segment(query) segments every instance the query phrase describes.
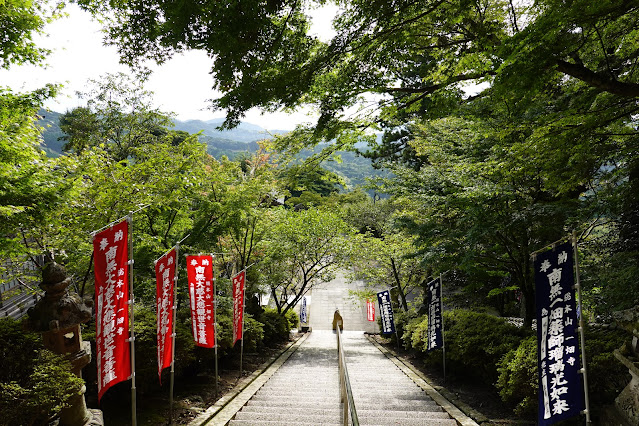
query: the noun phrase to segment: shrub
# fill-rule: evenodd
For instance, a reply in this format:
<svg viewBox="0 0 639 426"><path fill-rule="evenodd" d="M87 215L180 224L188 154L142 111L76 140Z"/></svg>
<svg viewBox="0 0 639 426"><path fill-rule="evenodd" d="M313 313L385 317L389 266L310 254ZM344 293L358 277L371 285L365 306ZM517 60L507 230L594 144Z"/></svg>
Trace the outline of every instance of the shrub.
<svg viewBox="0 0 639 426"><path fill-rule="evenodd" d="M614 331L596 330L586 327L585 339L586 343L585 347L586 351L590 403L595 407L612 404L620 392L629 382L631 378L627 368L620 363L614 356L613 351L620 348L629 337L627 332L618 330Z"/></svg>
<svg viewBox="0 0 639 426"><path fill-rule="evenodd" d="M299 318L296 312L292 310L290 310L286 312L285 317L287 319L289 327L288 326L288 331L289 331L297 327L299 323Z"/></svg>
<svg viewBox="0 0 639 426"><path fill-rule="evenodd" d="M29 374L29 366L32 366L39 352L43 347L42 340L39 334L23 331L21 323L11 318L0 319L0 381L5 382L17 381L18 382L24 382Z"/></svg>
<svg viewBox="0 0 639 426"><path fill-rule="evenodd" d="M276 310L267 308L260 315L258 320L263 324L264 339L264 343L268 345L268 344L285 340L288 338L291 328L291 322L284 316L279 314Z"/></svg>
<svg viewBox="0 0 639 426"><path fill-rule="evenodd" d="M501 360L498 365L498 370L499 376L496 386L503 401L515 405L515 412L519 415L535 415L538 406L537 359L537 340L536 336L530 336L522 341L517 348L508 352Z"/></svg>
<svg viewBox="0 0 639 426"><path fill-rule="evenodd" d="M427 349L427 338L428 316L424 314L424 316L414 318L409 321L405 328L402 339L405 348L407 349L411 348L424 353Z"/></svg>
<svg viewBox="0 0 639 426"><path fill-rule="evenodd" d="M262 346L264 338L264 325L258 321L253 318L250 314L245 313L244 318L244 332L243 336L244 342L243 344L246 351L251 352L256 351L258 347Z"/></svg>
<svg viewBox="0 0 639 426"><path fill-rule="evenodd" d="M470 376L490 385L494 384L497 379L497 365L501 358L510 351L517 348L523 338L532 334L531 330L520 329L501 318L490 315L460 309L451 311L445 311L443 315L445 332L446 362L450 372L459 376ZM428 358L432 360L441 359L440 355L429 354Z"/></svg>
<svg viewBox="0 0 639 426"><path fill-rule="evenodd" d="M410 338L409 338L411 326L416 321L417 315L415 311L398 311L394 313L394 320L395 326L397 333L391 337L391 341L396 341L398 335L400 337L402 346L407 349L411 348L410 347ZM381 314L380 319L381 321Z"/></svg>

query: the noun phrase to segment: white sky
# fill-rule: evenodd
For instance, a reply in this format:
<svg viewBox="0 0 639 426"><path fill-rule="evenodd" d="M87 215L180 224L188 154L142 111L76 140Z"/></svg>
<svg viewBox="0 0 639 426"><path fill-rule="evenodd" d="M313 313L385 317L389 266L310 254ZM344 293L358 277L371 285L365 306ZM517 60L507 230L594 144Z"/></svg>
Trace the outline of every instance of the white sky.
<svg viewBox="0 0 639 426"><path fill-rule="evenodd" d="M75 95L76 91L83 91L88 79L97 79L106 73L128 72L128 68L120 64L116 48L102 45L101 25L93 20L89 14L81 10L74 4L68 4L65 9L69 16L60 19L48 25L45 30L49 37L36 39L40 46L55 50L47 59L48 67L15 66L7 70L0 70L0 86L8 86L17 91L29 91L43 86L48 83L63 83L64 88L61 94L54 100L48 102L45 106L60 113L83 104ZM196 119L207 120L224 116L220 111L214 113L208 110L206 100L217 97L212 89L213 81L209 71L212 63L202 51L192 51L175 57L160 67L153 66L154 72L145 88L155 93L156 105L166 112L175 112L179 120ZM293 129L296 124L312 121L316 118L301 111L291 114L279 113L262 115L258 110L250 110L242 120L269 129ZM331 21L337 10L333 5L313 12L313 32L325 40L332 34Z"/></svg>

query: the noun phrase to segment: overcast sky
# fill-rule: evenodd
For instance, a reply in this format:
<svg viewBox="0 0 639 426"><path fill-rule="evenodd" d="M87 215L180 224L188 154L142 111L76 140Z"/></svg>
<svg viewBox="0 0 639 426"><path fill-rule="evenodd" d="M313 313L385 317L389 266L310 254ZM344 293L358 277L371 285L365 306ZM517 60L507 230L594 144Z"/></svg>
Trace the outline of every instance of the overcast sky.
<svg viewBox="0 0 639 426"><path fill-rule="evenodd" d="M84 104L75 95L75 91L83 91L89 79L98 79L101 75L120 71L128 72L128 67L120 65L116 48L103 46L99 23L93 20L89 14L81 10L74 4L68 4L65 9L69 16L56 21L46 27L47 37L37 37L38 45L55 50L47 59L48 68L29 66L13 67L9 70L0 70L0 85L8 86L17 91L26 91L36 89L48 83L62 83L65 87L61 95L45 105L52 110L62 112ZM206 120L224 116L219 112L214 113L208 110L206 100L217 96L211 88L213 84L212 78L208 73L211 67L211 62L204 52L192 51L175 57L160 67L155 66L153 74L145 88L155 93L156 105L166 112L174 112L180 120L195 119ZM296 124L313 121L313 117L301 112L290 114L281 113L262 115L256 110L250 110L244 121L259 125L267 129L293 129ZM313 14L313 32L325 39L331 32L330 21L336 9L332 7Z"/></svg>

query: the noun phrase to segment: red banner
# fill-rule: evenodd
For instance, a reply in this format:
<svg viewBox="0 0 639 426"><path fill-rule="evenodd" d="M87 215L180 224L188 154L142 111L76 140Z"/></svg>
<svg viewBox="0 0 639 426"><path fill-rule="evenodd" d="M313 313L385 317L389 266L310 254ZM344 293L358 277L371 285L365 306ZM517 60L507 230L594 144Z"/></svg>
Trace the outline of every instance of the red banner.
<svg viewBox="0 0 639 426"><path fill-rule="evenodd" d="M212 255L194 255L186 257L187 265L187 275L188 279L193 333L196 345L209 348L215 347L215 330L214 321L215 319L212 262Z"/></svg>
<svg viewBox="0 0 639 426"><path fill-rule="evenodd" d="M370 321L375 321L375 306L373 302L367 299L367 320Z"/></svg>
<svg viewBox="0 0 639 426"><path fill-rule="evenodd" d="M113 385L129 379L131 375L130 346L128 341L129 335L129 321L128 254L128 222L124 221L97 234L93 237L96 310L96 338L98 378L98 399Z"/></svg>
<svg viewBox="0 0 639 426"><path fill-rule="evenodd" d="M242 271L233 278L233 330L234 338L233 345L239 340L243 339L243 321L244 299L245 275L245 271Z"/></svg>
<svg viewBox="0 0 639 426"><path fill-rule="evenodd" d="M155 266L156 279L157 325L157 349L158 373L161 384L161 373L163 369L170 366L172 361L172 353L173 341L172 337L173 331L174 284L176 267L176 250L174 248L156 261Z"/></svg>

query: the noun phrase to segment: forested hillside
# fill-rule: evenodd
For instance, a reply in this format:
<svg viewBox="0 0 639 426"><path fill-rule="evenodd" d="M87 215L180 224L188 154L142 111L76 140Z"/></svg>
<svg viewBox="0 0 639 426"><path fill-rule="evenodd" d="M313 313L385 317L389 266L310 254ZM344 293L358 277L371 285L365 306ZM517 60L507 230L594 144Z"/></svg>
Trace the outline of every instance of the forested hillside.
<svg viewBox="0 0 639 426"><path fill-rule="evenodd" d="M267 139L271 139L276 135L282 135L288 133L283 130L275 130L269 131L259 126L248 123L241 123L238 127L228 130L219 130L218 126L223 124L224 119L213 119L208 121L194 120L173 120L173 129L199 135L198 140L206 145L208 153L218 159L225 155L231 160L241 155L250 155L256 153L259 148L258 142ZM344 179L345 190L366 184L369 177L384 176L388 173L373 169L371 160L359 155L352 151L339 151L336 153L341 159L337 161L333 159L322 162L323 167L340 175ZM61 130L59 120L65 114L49 110L39 109L37 123L42 129L43 148L49 157L58 157L63 151L65 133ZM324 147L320 146L301 152L298 158L302 161L315 154L319 154ZM365 150L365 144L357 144L361 149Z"/></svg>

